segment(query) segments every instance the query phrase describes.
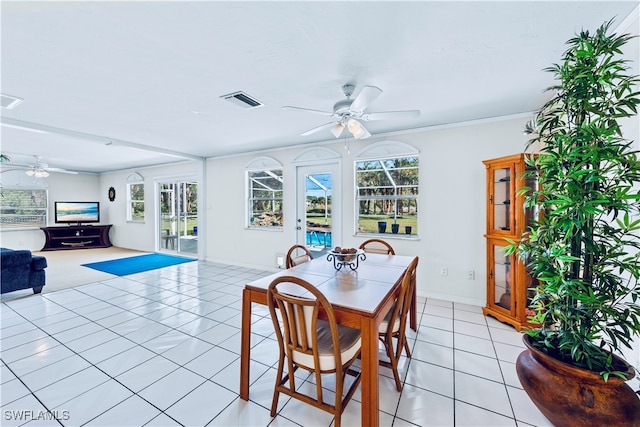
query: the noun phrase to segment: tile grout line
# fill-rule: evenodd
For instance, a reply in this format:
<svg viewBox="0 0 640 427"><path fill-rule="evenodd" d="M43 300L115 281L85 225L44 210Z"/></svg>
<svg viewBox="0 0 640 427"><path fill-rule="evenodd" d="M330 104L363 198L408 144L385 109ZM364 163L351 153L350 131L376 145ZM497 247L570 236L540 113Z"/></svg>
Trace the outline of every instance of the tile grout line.
<svg viewBox="0 0 640 427"><path fill-rule="evenodd" d="M487 321L487 326L489 330L489 334L491 339L491 343L493 348L496 355L496 359L498 362L498 368L499 368L505 390L506 395L509 402L510 407L514 422L518 425L518 420L516 417L515 411L512 399L509 390L502 366L500 363L500 361L493 337L491 329Z"/></svg>
<svg viewBox="0 0 640 427"><path fill-rule="evenodd" d="M82 355L66 345L66 344L53 336L48 332L41 328L23 315L15 311L12 307L8 306L15 314L21 317L28 322L54 340L77 356L89 363L90 367L94 367L104 374L109 378L115 381L122 386L129 390L132 394L137 396L144 400L151 405L157 409L162 413L168 416L173 419L172 417L156 406L151 402L150 402L136 392L130 389L128 386L121 382L119 380L103 370L95 364L84 357ZM107 330L117 335L130 341L136 345L144 348L169 361L176 364L178 367L176 370L181 367L190 371L204 379L204 381L195 388L199 387L207 381L211 381L210 378L206 378L196 372L192 371L188 368L185 367L185 365L176 363L172 360L165 357L161 354L147 348L143 344L155 338L152 338L142 343L137 343L131 340L125 336L107 327L101 325L95 321L86 317L82 314L78 313L72 309L67 308L58 302L45 297L48 301L61 307L88 321L87 324L92 323L96 324L102 328ZM31 394L35 398L46 408L51 414L51 410L48 409L38 397L33 390L26 385L15 373L8 365L7 363L4 364L10 369L12 373L25 387ZM107 303L117 308L121 308L109 302L83 292L78 290L79 292L99 300ZM98 417L104 413L108 411L122 402L117 402L114 406L107 409L103 412L99 414L92 418L93 419ZM85 391L81 395L92 390L109 381L110 380L106 380L105 382L98 384L90 389ZM158 379L152 383L146 386L143 390L159 381L171 373L166 373L168 374ZM140 366L148 361L147 359L139 364L130 368L126 371L120 374L127 372L136 367ZM134 313L135 314L146 319L157 323L162 324L162 323L152 319L149 319L145 316ZM177 401L172 403L167 409L174 405L189 394L190 392L183 396ZM71 374L61 379L68 378L78 373L83 371L85 369L81 369L81 370ZM66 401L61 403L61 405L77 398L79 395L73 397ZM224 385L218 384L213 381L212 382L230 391L235 392L232 390L227 389ZM60 331L57 332L64 332L73 329L73 327ZM208 342L206 342L214 347L214 348L219 346ZM123 353L129 350L124 350L122 352L115 354L117 355ZM193 338L200 339L195 336L189 334L185 334L192 336ZM125 292L138 296L140 296L130 292L126 291ZM50 386L50 384L42 388L43 389ZM116 325L126 322L127 320L124 321L117 324ZM95 346L88 349L90 349L102 344L99 344ZM224 367L230 366L229 365L234 362L229 362L231 363ZM59 423L63 425L60 421L56 419ZM173 330L177 330L177 329L170 327ZM131 311L126 309L122 309L126 311ZM78 340L85 336L77 338ZM219 322L217 323L221 324L224 322ZM191 360L193 360L200 356L198 356ZM46 368L44 366L39 369ZM36 370L29 373L38 371ZM106 285L112 287L114 286L108 285ZM205 316L199 316L205 318ZM185 332L179 331L183 333ZM23 343L22 345L27 343ZM174 419L176 422L178 421ZM88 369L89 367L85 368Z"/></svg>

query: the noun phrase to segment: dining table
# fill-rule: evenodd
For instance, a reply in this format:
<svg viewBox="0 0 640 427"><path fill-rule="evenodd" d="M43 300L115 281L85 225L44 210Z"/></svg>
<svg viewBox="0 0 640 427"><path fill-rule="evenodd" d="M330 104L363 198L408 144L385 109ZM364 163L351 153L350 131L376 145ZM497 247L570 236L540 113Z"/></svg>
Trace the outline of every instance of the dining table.
<svg viewBox="0 0 640 427"><path fill-rule="evenodd" d="M379 412L378 357L379 351L378 328L399 294L404 273L414 257L410 256L366 253L359 257L355 271L348 265L342 265L340 269L331 257L322 256L291 268L274 273L246 284L242 296L241 344L240 355L240 397L244 400L249 400L249 378L252 308L252 304L267 305L267 288L274 279L280 276L293 276L307 281L319 289L332 305L337 322L361 330L361 426L379 426ZM411 309L415 318L416 303L414 295Z"/></svg>

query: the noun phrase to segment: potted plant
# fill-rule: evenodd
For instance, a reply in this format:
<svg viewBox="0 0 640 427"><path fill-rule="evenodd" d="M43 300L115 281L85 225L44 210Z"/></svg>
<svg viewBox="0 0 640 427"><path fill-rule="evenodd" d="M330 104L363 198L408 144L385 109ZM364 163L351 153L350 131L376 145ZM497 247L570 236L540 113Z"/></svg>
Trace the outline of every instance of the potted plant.
<svg viewBox="0 0 640 427"><path fill-rule="evenodd" d="M558 83L549 88L555 94L527 125L525 131L533 136L526 148L534 144L540 146L538 154L527 159L538 179L537 188L519 190L527 193L526 205L540 214L519 242L510 242L507 253L516 252L537 282L532 307L536 313L530 320L540 327L529 330L523 338L527 347L518 357L516 369L522 385L538 408L556 425L640 425L640 399L625 382L633 377L635 371L624 360L614 355L624 347L631 348L632 340L640 335L640 231L639 206L640 163L631 142L623 138L619 119L636 116L640 97L637 87L638 76L629 75L628 62L620 58L621 48L632 36L609 34L610 20L591 34L584 30L567 42L568 48L560 62L545 70L554 74Z"/></svg>
<svg viewBox="0 0 640 427"><path fill-rule="evenodd" d="M394 224L392 224L392 233L394 234L398 234L400 225L396 222L394 217Z"/></svg>

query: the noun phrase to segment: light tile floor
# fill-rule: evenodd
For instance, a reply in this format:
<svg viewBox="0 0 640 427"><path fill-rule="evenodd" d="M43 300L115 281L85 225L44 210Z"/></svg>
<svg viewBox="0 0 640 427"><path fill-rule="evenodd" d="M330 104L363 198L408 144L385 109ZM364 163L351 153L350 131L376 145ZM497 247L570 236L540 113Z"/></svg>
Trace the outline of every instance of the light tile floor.
<svg viewBox="0 0 640 427"><path fill-rule="evenodd" d="M3 426L290 426L332 426L333 416L282 395L277 416L272 419L269 414L277 359L277 346L267 308L253 305L250 402L238 399L241 292L245 284L269 272L206 262L194 262L44 294L3 300L1 308L1 398ZM412 359L403 359L402 372L405 384L402 394L396 391L391 372L381 367L380 386L380 423L385 426L544 426L549 424L521 389L515 371L515 359L523 347L520 334L510 327L482 315L480 307L422 298L418 299L419 325L417 333L411 332ZM343 426L360 425L360 395L358 390L343 414Z"/></svg>

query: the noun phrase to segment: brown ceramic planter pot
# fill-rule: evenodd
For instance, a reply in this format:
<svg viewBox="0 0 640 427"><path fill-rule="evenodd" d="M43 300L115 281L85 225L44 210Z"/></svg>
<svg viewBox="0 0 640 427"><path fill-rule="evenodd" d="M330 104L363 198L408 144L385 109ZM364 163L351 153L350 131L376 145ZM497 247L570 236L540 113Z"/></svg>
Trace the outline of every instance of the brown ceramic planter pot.
<svg viewBox="0 0 640 427"><path fill-rule="evenodd" d="M555 426L640 426L640 400L634 391L620 377L610 377L606 383L598 373L575 367L548 356L532 346L528 335L524 335L523 340L527 348L518 356L516 364L517 375L524 389L537 407ZM614 357L627 366L628 379L634 378L634 369L623 360L614 355Z"/></svg>

